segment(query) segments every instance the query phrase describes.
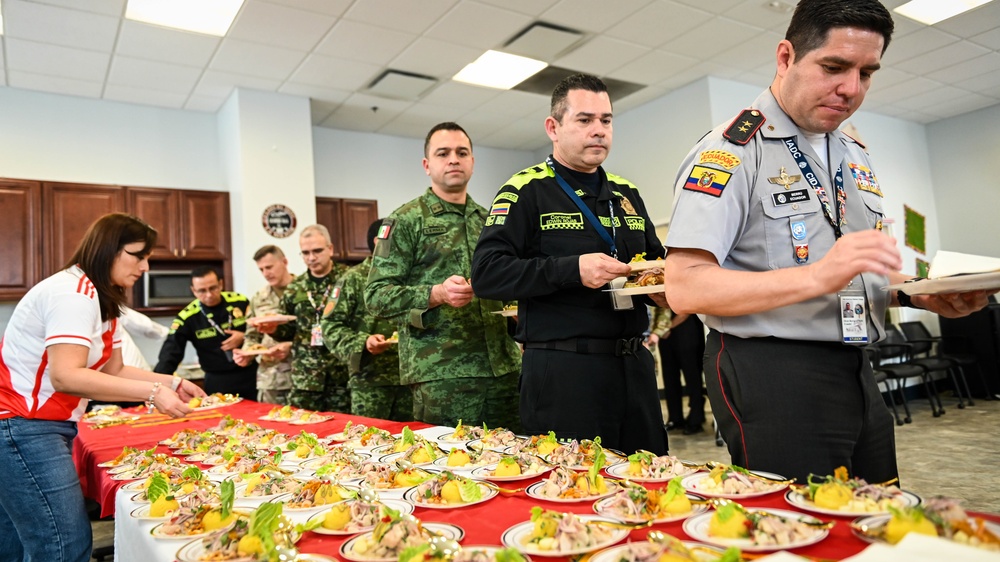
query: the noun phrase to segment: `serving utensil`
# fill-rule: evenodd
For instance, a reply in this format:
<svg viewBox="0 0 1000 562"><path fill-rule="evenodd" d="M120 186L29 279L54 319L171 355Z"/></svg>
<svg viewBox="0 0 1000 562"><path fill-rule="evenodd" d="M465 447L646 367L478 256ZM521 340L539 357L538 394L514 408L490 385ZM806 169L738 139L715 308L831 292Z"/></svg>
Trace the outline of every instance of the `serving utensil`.
<svg viewBox="0 0 1000 562"><path fill-rule="evenodd" d="M748 515L769 516L775 516L763 510L748 509L737 502L723 498L712 498L709 502L715 509L719 509L724 506L731 504L735 505L742 511ZM826 522L808 516L795 520L807 526L819 529L831 529L836 523L832 521Z"/></svg>

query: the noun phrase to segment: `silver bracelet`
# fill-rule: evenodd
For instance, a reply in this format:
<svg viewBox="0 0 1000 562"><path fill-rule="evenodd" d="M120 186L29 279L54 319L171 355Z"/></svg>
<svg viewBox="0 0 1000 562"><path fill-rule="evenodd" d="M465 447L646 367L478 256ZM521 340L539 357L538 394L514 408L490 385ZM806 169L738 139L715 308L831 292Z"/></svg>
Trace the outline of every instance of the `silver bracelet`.
<svg viewBox="0 0 1000 562"><path fill-rule="evenodd" d="M176 393L181 385L183 380L181 377L174 375L172 379L171 390Z"/></svg>
<svg viewBox="0 0 1000 562"><path fill-rule="evenodd" d="M152 414L155 408L154 403L155 398L156 394L161 386L161 383L155 382L145 403L147 410L147 414Z"/></svg>

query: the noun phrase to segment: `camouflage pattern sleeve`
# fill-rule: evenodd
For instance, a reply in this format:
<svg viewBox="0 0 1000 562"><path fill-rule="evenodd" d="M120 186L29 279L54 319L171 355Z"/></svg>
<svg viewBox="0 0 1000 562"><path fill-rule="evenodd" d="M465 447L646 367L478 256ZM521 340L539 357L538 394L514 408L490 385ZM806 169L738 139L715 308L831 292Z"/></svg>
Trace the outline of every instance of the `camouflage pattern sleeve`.
<svg viewBox="0 0 1000 562"><path fill-rule="evenodd" d="M256 299L251 299L250 303L247 307L246 312L247 325L242 349L247 350L252 346L262 343L264 335L257 330L257 329L249 320L257 316L258 312L256 308Z"/></svg>
<svg viewBox="0 0 1000 562"><path fill-rule="evenodd" d="M273 340L281 342L293 341L298 330L297 319L287 323L278 325L276 330L272 335ZM292 315L296 315L296 308L294 302L296 292L293 286L298 279L297 277L286 289L281 298L280 314Z"/></svg>
<svg viewBox="0 0 1000 562"><path fill-rule="evenodd" d="M432 284L424 283L409 278L420 237L420 208L404 207L394 212L383 224L373 258L372 267L364 293L364 300L369 311L378 317L398 319L419 325L427 325L419 319L428 311Z"/></svg>
<svg viewBox="0 0 1000 562"><path fill-rule="evenodd" d="M668 309L660 307L651 307L652 315L650 328L649 332L658 335L656 336L661 336L670 331L672 324L672 312Z"/></svg>
<svg viewBox="0 0 1000 562"><path fill-rule="evenodd" d="M359 322L367 313L363 300L363 292L367 279L361 277L360 265L349 270L338 282L336 286L340 292L338 300L332 310L325 314L321 322L324 342L329 351L341 361L348 364L350 374L360 371L361 358L365 350L366 341L370 334L366 330L362 330L364 322Z"/></svg>

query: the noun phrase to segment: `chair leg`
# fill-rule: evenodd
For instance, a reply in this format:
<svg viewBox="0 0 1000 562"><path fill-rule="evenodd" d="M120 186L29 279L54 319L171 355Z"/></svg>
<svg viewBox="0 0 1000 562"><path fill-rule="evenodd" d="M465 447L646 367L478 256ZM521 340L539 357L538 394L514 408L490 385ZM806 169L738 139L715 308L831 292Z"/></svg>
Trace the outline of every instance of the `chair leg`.
<svg viewBox="0 0 1000 562"><path fill-rule="evenodd" d="M896 425L901 426L904 424L899 415L898 411L896 407L895 400L892 394L892 387L890 382L886 379L885 383L887 391L889 405L891 408Z"/></svg>
<svg viewBox="0 0 1000 562"><path fill-rule="evenodd" d="M955 394L959 401L957 407L960 409L964 409L966 405L965 402L965 397L959 384L959 380L955 370L961 369L961 367L957 365L948 369L948 374L952 382Z"/></svg>
<svg viewBox="0 0 1000 562"><path fill-rule="evenodd" d="M926 393L927 392L929 402L932 408L932 413L933 417L939 417L945 413L940 397L936 389L936 386L933 379L928 372L921 376L923 380Z"/></svg>
<svg viewBox="0 0 1000 562"><path fill-rule="evenodd" d="M904 423L912 423L912 419L910 411L908 406L908 402L906 398L903 383L903 379L896 379L896 389L900 395L901 401L905 412Z"/></svg>
<svg viewBox="0 0 1000 562"><path fill-rule="evenodd" d="M968 402L969 406L974 406L973 396L972 398L971 392L968 386L967 379L964 373L964 368L960 366L955 367L958 369L959 377L964 389Z"/></svg>

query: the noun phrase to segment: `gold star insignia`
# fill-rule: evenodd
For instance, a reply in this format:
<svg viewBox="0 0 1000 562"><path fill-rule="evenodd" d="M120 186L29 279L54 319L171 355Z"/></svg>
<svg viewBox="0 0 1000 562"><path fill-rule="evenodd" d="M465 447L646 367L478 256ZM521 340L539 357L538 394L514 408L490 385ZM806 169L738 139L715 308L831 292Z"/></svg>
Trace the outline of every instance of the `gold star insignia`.
<svg viewBox="0 0 1000 562"><path fill-rule="evenodd" d="M748 132L748 128L745 126L741 127L738 130L743 133Z"/></svg>
<svg viewBox="0 0 1000 562"><path fill-rule="evenodd" d="M753 126L753 122L748 121L744 121L744 123L743 123L745 127L749 127Z"/></svg>

